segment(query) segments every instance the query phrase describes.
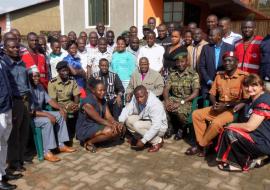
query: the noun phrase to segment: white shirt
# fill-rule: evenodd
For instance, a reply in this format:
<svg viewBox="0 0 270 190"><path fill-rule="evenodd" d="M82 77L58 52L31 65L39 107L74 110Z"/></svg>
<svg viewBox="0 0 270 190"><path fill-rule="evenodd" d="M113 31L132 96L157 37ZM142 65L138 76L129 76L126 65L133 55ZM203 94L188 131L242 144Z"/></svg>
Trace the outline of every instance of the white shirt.
<svg viewBox="0 0 270 190"><path fill-rule="evenodd" d="M107 51L111 53L112 55L116 47L116 43L114 43L111 47L108 43L107 50Z"/></svg>
<svg viewBox="0 0 270 190"><path fill-rule="evenodd" d="M49 61L51 72L52 78L56 77L58 74L57 69L56 71L56 66L58 62L62 61L67 55L68 54L62 53L60 55L56 55L51 53L49 56Z"/></svg>
<svg viewBox="0 0 270 190"><path fill-rule="evenodd" d="M94 55L97 50L98 52L98 50L97 46L93 47L89 44L87 45L86 46L87 52L88 52L90 56Z"/></svg>
<svg viewBox="0 0 270 190"><path fill-rule="evenodd" d="M163 47L157 44L155 44L151 47L150 47L147 45L140 48L140 50L137 61L138 62L141 57L147 57L149 61L150 67L152 69L158 72L160 71L163 66L163 55L165 51Z"/></svg>
<svg viewBox="0 0 270 190"><path fill-rule="evenodd" d="M127 51L134 55L137 60L140 50L140 48L136 51L132 50L130 46L129 45L126 49L126 51Z"/></svg>
<svg viewBox="0 0 270 190"><path fill-rule="evenodd" d="M83 52L80 52L78 49L77 54L81 60L80 59L82 66L82 67L85 71L86 73L87 69L87 66L89 62L90 58L90 54L88 52L86 48L85 49Z"/></svg>
<svg viewBox="0 0 270 190"><path fill-rule="evenodd" d="M222 38L223 42L233 45L235 45L235 42L243 38L242 37L240 34L239 34L232 32L231 32L229 36L225 37Z"/></svg>
<svg viewBox="0 0 270 190"><path fill-rule="evenodd" d="M91 68L92 73L99 72L100 68L99 70L99 60L103 58L107 59L109 62L110 65L112 59L112 55L111 53L107 51L103 53L101 53L98 49L91 55L90 56L90 60L88 64Z"/></svg>
<svg viewBox="0 0 270 190"><path fill-rule="evenodd" d="M150 91L148 91L148 98L146 104L144 108L140 113L139 111L139 107L135 97L133 96L131 101L129 104L125 106L121 113L119 117L119 122L123 122L123 123L127 120L129 116L134 115L138 115L140 119L151 120L151 124L152 124L150 128L144 135L142 141L144 143L148 142L161 132L161 133L165 134L166 131L168 127L167 119L166 114L164 107L164 106L160 100Z"/></svg>

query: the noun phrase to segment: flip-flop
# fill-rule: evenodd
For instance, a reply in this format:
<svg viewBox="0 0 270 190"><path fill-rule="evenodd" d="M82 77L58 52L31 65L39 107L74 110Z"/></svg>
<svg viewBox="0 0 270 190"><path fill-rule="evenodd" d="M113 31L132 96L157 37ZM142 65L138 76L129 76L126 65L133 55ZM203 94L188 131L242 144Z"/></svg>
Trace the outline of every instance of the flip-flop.
<svg viewBox="0 0 270 190"><path fill-rule="evenodd" d="M228 164L223 165L225 164L219 164L218 167L218 169L222 170L220 171L234 172L242 172L242 170L240 169L231 169L230 165Z"/></svg>
<svg viewBox="0 0 270 190"><path fill-rule="evenodd" d="M92 153L96 153L96 149L97 149L94 144L87 143L86 142L84 146L85 150L86 150Z"/></svg>

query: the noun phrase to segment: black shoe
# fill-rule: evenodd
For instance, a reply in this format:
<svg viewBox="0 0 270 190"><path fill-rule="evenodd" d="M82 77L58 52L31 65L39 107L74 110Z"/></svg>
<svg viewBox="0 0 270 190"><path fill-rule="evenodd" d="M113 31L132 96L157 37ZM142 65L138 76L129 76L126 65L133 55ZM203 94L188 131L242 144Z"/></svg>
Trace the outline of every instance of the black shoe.
<svg viewBox="0 0 270 190"><path fill-rule="evenodd" d="M183 137L183 132L180 128L175 135L174 138L174 140L178 141L182 139Z"/></svg>
<svg viewBox="0 0 270 190"><path fill-rule="evenodd" d="M164 139L168 139L172 137L173 133L172 131L167 131L164 136Z"/></svg>
<svg viewBox="0 0 270 190"><path fill-rule="evenodd" d="M17 188L17 186L15 185L10 184L2 180L1 182L0 180L0 190L12 190Z"/></svg>
<svg viewBox="0 0 270 190"><path fill-rule="evenodd" d="M8 169L8 171L12 172L11 173L16 171L21 172L27 171L26 170L26 168L20 165L21 166L15 166L17 167L13 166L9 166Z"/></svg>
<svg viewBox="0 0 270 190"><path fill-rule="evenodd" d="M13 174L9 173L9 174L4 175L2 179L3 181L7 181L19 179L24 176L21 174Z"/></svg>

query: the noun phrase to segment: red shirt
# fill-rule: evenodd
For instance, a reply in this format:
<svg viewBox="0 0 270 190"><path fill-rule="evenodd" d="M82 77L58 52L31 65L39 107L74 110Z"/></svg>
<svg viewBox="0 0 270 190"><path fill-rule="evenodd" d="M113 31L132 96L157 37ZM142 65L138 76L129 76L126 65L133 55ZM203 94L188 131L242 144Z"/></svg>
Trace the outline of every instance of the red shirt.
<svg viewBox="0 0 270 190"><path fill-rule="evenodd" d="M25 64L27 69L31 68L31 66L36 65L40 73L40 82L43 87L47 90L48 82L48 70L45 57L43 54L38 53L34 53L27 51L25 51L22 56L22 59Z"/></svg>

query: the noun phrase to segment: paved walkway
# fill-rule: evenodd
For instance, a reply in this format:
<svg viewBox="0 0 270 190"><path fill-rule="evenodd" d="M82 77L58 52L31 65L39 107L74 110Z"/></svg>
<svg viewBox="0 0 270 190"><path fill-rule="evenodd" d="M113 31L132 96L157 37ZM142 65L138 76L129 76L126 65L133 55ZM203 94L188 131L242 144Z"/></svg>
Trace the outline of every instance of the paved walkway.
<svg viewBox="0 0 270 190"><path fill-rule="evenodd" d="M262 168L253 170L247 173L228 173L219 171L216 167L209 167L207 161L196 156L192 157L185 156L184 152L188 146L184 141L176 142L172 140L166 140L165 145L158 153L148 153L146 150L142 152L136 152L130 149L128 144L126 143L112 147L101 149L95 154L88 153L80 147L76 141L75 145L78 149L77 153L69 154L60 154L62 161L55 163L50 163L46 161L40 162L35 159L34 164L26 166L27 170L24 174L23 178L15 182L21 190L79 190L112 190L116 189L135 190L194 190L212 189L227 190L257 190L270 189L270 163Z"/></svg>

